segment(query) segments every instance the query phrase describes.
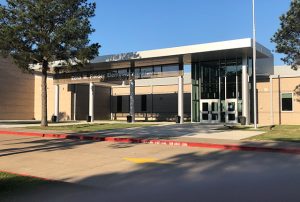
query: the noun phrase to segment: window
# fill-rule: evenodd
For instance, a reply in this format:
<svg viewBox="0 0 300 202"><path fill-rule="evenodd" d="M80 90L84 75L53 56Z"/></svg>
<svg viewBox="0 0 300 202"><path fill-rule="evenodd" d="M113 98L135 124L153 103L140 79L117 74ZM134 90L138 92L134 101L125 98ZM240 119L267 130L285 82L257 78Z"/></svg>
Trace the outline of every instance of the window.
<svg viewBox="0 0 300 202"><path fill-rule="evenodd" d="M142 112L147 111L147 95L142 95L141 98L141 111L144 111Z"/></svg>
<svg viewBox="0 0 300 202"><path fill-rule="evenodd" d="M154 66L154 75L160 75L161 71L162 71L162 67L160 66Z"/></svg>
<svg viewBox="0 0 300 202"><path fill-rule="evenodd" d="M293 94L291 93L282 93L281 96L281 107L282 111L293 111Z"/></svg>
<svg viewBox="0 0 300 202"><path fill-rule="evenodd" d="M141 68L141 78L150 78L153 74L153 67L145 67Z"/></svg>
<svg viewBox="0 0 300 202"><path fill-rule="evenodd" d="M178 72L179 70L179 65L165 65L163 66L162 67L162 71L165 72Z"/></svg>
<svg viewBox="0 0 300 202"><path fill-rule="evenodd" d="M140 68L135 68L135 78L139 79L140 77L141 79L141 72Z"/></svg>
<svg viewBox="0 0 300 202"><path fill-rule="evenodd" d="M117 96L117 112L122 112L122 96Z"/></svg>

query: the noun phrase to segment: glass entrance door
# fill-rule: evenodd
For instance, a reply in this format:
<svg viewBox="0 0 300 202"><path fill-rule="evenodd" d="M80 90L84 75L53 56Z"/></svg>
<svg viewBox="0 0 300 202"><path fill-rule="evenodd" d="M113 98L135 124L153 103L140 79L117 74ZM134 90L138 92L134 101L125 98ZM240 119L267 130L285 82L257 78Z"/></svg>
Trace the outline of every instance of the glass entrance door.
<svg viewBox="0 0 300 202"><path fill-rule="evenodd" d="M200 121L203 123L219 123L220 121L220 114L219 99L210 99L208 100L201 100L200 103Z"/></svg>
<svg viewBox="0 0 300 202"><path fill-rule="evenodd" d="M237 123L238 111L237 106L238 108L237 103L238 105L237 100L238 99L227 99L225 103L226 108L225 117L226 123Z"/></svg>
<svg viewBox="0 0 300 202"><path fill-rule="evenodd" d="M221 122L224 123L237 123L238 118L237 117L242 114L241 108L242 104L241 102L242 98L241 74L242 70L242 58L233 58L231 59L224 59L209 61L201 61L193 63L192 64L192 122L215 123Z"/></svg>

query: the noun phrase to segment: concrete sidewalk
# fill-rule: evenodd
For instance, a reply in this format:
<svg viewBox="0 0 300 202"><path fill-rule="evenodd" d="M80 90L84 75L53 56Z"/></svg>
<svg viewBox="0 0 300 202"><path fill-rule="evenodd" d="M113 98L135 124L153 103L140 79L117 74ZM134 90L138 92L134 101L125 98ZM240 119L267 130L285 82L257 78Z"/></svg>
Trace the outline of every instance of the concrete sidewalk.
<svg viewBox="0 0 300 202"><path fill-rule="evenodd" d="M31 120L0 120L0 128L20 128L36 126L40 126L41 121ZM85 121L65 121L57 123L52 123L50 120L48 123L49 126L66 126L70 125L89 124L93 124L112 123L127 123L124 121L113 121L107 120L99 121L97 120L92 123L89 123ZM154 124L151 122L145 122L147 123L142 123L145 124ZM166 124L169 122L160 122L160 124Z"/></svg>
<svg viewBox="0 0 300 202"><path fill-rule="evenodd" d="M202 126L190 124L179 125L175 125L153 126L115 130L111 130L95 132L83 133L66 132L47 130L34 130L17 128L2 130L0 128L0 134L6 134L27 136L44 137L67 139L74 139L87 140L104 141L130 143L142 143L159 144L181 146L199 147L214 148L230 150L262 151L277 152L300 154L300 144L296 143L286 142L264 141L249 141L233 139L209 138L200 138L200 135L194 135L196 131L200 131L201 128L203 134L206 133L208 137L219 135L222 136L227 133L237 134L235 130L227 130L222 126ZM252 132L256 133L258 131L238 131L241 132ZM231 136L228 134L227 138Z"/></svg>
<svg viewBox="0 0 300 202"><path fill-rule="evenodd" d="M239 130L232 130L223 125L204 125L196 123L175 124L173 123L157 123L158 125L149 126L143 127L138 127L119 129L110 130L106 130L91 132L76 132L65 130L62 131L58 130L48 130L34 129L30 129L23 127L19 127L3 128L0 124L0 130L18 131L25 132L32 132L58 134L64 133L69 134L93 135L112 136L124 136L138 138L182 138L209 139L232 140L240 140L264 133L261 131ZM101 123L116 123L114 122L98 122Z"/></svg>

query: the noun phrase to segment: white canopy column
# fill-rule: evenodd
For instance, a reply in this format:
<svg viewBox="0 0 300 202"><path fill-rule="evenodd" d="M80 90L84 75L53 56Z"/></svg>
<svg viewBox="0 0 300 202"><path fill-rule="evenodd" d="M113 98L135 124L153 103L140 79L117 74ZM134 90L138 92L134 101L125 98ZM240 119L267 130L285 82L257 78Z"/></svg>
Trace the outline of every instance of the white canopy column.
<svg viewBox="0 0 300 202"><path fill-rule="evenodd" d="M250 118L249 101L249 83L248 66L248 58L246 57L243 58L242 71L242 101L243 105L242 110L242 114L245 118L246 116L246 125L249 125L250 123Z"/></svg>
<svg viewBox="0 0 300 202"><path fill-rule="evenodd" d="M184 77L183 79L184 71L184 66L183 59L181 56L179 59L179 66L180 76L178 78L178 117L180 117L179 123L182 124L184 123Z"/></svg>

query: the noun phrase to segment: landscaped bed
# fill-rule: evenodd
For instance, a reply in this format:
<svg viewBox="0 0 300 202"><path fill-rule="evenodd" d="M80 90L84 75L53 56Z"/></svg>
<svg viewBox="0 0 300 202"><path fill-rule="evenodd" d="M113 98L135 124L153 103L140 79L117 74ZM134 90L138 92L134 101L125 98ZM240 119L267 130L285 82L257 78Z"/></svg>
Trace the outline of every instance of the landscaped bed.
<svg viewBox="0 0 300 202"><path fill-rule="evenodd" d="M152 126L156 124L154 124L130 123L100 123L96 124L76 124L72 125L56 126L40 127L42 126L32 126L26 127L30 129L49 130L55 130L60 131L60 130L64 131L83 132L99 131L104 130L108 130L119 129L130 128L141 127Z"/></svg>

